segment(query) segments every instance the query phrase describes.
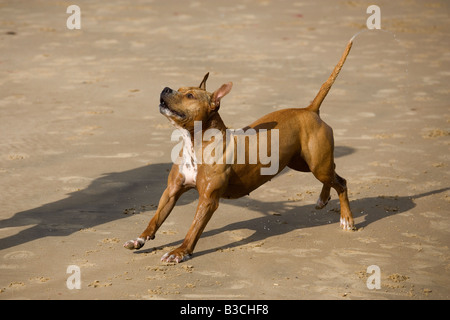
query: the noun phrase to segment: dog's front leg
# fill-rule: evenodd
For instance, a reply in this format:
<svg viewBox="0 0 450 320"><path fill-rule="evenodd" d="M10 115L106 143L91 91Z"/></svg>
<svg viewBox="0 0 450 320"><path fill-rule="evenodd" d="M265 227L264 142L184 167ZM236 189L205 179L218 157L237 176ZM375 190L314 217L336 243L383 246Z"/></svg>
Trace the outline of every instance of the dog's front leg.
<svg viewBox="0 0 450 320"><path fill-rule="evenodd" d="M156 232L169 215L171 212L180 196L190 188L183 186L184 177L179 172L177 166L173 166L168 179L168 185L161 197L155 214L142 234L138 238L127 241L124 245L124 247L131 250L135 249L139 249L143 247L146 241L154 239Z"/></svg>
<svg viewBox="0 0 450 320"><path fill-rule="evenodd" d="M135 249L139 249L143 247L146 241L154 239L156 232L168 216L174 207L178 198L181 196L183 190L181 189L174 193L173 194L168 187L164 192L160 200L157 211L142 234L138 238L131 240L127 241L124 245L124 247L131 250Z"/></svg>
<svg viewBox="0 0 450 320"><path fill-rule="evenodd" d="M165 254L161 259L161 261L166 262L176 262L178 263L187 260L192 254L194 250L195 246L207 224L213 214L218 207L219 203L219 196L206 197L202 196L199 199L197 210L193 221L189 230L181 246L178 248L170 252Z"/></svg>

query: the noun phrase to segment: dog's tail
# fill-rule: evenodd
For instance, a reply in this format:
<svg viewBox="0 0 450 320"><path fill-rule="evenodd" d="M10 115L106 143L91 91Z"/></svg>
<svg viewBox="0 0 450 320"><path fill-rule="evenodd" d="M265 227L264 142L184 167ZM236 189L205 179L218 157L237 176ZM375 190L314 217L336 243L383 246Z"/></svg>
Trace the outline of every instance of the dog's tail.
<svg viewBox="0 0 450 320"><path fill-rule="evenodd" d="M326 82L322 85L319 91L316 96L312 102L307 108L309 110L314 112L319 113L319 109L322 103L336 79L349 53L353 43L355 36L350 39L347 45L341 58Z"/></svg>

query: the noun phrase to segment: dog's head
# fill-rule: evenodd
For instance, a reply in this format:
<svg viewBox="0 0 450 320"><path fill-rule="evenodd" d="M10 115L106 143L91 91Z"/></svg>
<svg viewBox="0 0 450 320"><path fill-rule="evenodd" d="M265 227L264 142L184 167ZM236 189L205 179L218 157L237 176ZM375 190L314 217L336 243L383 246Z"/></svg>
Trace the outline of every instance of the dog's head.
<svg viewBox="0 0 450 320"><path fill-rule="evenodd" d="M198 87L182 87L176 91L167 87L162 90L160 97L160 103L159 108L161 113L167 117L175 126L189 130L193 128L195 120L205 122L215 113L220 109L220 102L223 97L231 91L232 86L231 82L223 85L218 89L212 93L206 92L206 82L210 73L207 73Z"/></svg>

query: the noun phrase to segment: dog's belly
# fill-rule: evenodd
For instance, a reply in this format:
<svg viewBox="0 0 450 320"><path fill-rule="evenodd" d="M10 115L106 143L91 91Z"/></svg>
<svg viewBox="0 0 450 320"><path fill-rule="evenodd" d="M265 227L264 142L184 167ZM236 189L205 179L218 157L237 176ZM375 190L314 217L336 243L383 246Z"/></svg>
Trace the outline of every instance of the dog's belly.
<svg viewBox="0 0 450 320"><path fill-rule="evenodd" d="M273 175L261 175L260 173L261 165L234 165L230 175L227 188L223 194L222 193L222 198L235 199L248 195L253 191L277 175L287 164L284 163L280 165L279 171Z"/></svg>
<svg viewBox="0 0 450 320"><path fill-rule="evenodd" d="M279 169L277 173L273 175L260 175L260 165L233 166L233 169L230 175L229 181L227 189L223 195L224 198L235 199L245 196L273 178L281 172L286 166L297 171L310 172L310 168L300 154L300 152L297 152L289 158L281 161Z"/></svg>

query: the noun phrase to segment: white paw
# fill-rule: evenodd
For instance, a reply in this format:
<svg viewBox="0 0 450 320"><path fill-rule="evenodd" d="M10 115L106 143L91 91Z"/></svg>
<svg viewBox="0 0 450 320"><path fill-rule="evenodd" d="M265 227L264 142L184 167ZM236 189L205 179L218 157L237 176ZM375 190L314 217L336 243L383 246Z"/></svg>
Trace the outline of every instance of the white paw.
<svg viewBox="0 0 450 320"><path fill-rule="evenodd" d="M143 247L145 243L145 240L142 238L135 238L137 239L127 241L123 246L128 249L132 250L137 249L139 249Z"/></svg>
<svg viewBox="0 0 450 320"><path fill-rule="evenodd" d="M351 222L346 218L341 217L340 220L340 225L342 229L347 231L354 230L355 230L355 228L352 222Z"/></svg>
<svg viewBox="0 0 450 320"><path fill-rule="evenodd" d="M178 263L189 260L191 256L192 255L180 253L174 251L166 253L162 256L161 261L164 262L169 263L174 262Z"/></svg>

